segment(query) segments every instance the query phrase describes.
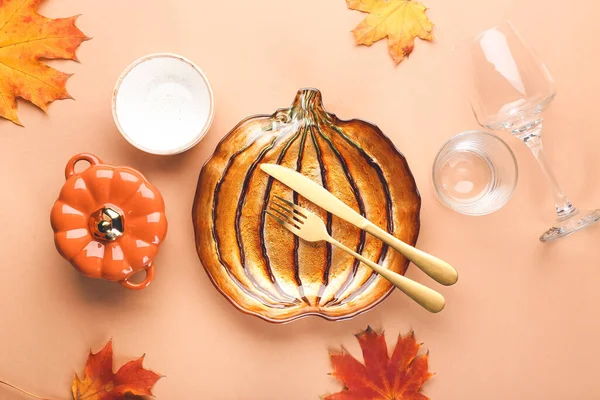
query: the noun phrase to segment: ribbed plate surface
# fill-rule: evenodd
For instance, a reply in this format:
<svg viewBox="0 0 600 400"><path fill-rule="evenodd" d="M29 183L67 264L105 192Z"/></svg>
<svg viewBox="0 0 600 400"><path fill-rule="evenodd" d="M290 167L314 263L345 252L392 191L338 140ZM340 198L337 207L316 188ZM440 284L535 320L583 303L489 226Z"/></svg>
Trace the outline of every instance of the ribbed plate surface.
<svg viewBox="0 0 600 400"><path fill-rule="evenodd" d="M316 315L332 320L352 317L380 302L393 289L389 283L353 258L325 243L305 243L270 219L265 218L264 212L272 195L279 195L305 207L323 218L333 237L367 257L396 272L404 273L408 264L405 258L376 239L351 225L327 213L262 172L258 166L262 163L275 163L295 169L322 185L362 215L407 243L415 245L419 230L420 198L412 175L404 157L395 148L389 139L375 126L360 120L343 121L323 109L320 91L306 89L299 91L291 108L278 110L275 114L251 117L238 124L219 144L214 154L201 171L194 203L193 220L199 257L215 286L239 309L272 322L285 322L307 315Z"/></svg>

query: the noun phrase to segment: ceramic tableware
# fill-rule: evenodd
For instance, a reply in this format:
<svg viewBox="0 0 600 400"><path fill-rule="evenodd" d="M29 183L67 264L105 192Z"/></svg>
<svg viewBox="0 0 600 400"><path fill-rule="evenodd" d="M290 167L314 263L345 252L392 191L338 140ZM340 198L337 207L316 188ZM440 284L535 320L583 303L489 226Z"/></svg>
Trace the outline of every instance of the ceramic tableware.
<svg viewBox="0 0 600 400"><path fill-rule="evenodd" d="M291 232L308 242L314 242L325 241L353 256L371 268L390 282L409 297L429 311L435 313L439 312L445 307L445 299L441 294L421 284L392 271L386 269L355 252L330 236L324 221L314 214L285 199L275 196L271 203L270 209L265 212Z"/></svg>
<svg viewBox="0 0 600 400"><path fill-rule="evenodd" d="M327 190L303 175L291 169L275 164L262 164L261 169L307 199L329 212L376 237L404 255L410 261L438 282L448 286L456 283L458 279L457 271L448 263L405 243L391 235L368 220L337 198Z"/></svg>
<svg viewBox="0 0 600 400"><path fill-rule="evenodd" d="M143 57L131 64L122 74L117 82L113 93L112 106L113 116L118 129L125 139L139 149L149 153L163 155L181 153L195 146L204 136L212 124L214 113L214 98L211 86L204 72L193 62L181 56L167 53L159 53Z"/></svg>
<svg viewBox="0 0 600 400"><path fill-rule="evenodd" d="M154 279L155 269L154 259L166 235L167 229L164 201L159 191L139 172L129 167L117 167L105 164L96 156L84 153L74 156L67 164L65 171L65 183L51 211L51 219L56 247L60 254L82 273L89 277L117 281L126 288L137 290L146 288ZM75 165L80 162L89 162L89 167L81 172L75 172ZM132 277L143 270L147 274L139 284Z"/></svg>
<svg viewBox="0 0 600 400"><path fill-rule="evenodd" d="M356 119L344 121L324 109L320 92L315 89L301 89L290 107L278 110L274 114L254 116L243 120L224 138L200 173L193 210L193 220L198 254L203 266L218 290L240 310L272 322L287 322L309 314L335 320L350 318L372 308L392 292L393 285L355 258L335 249L328 243L305 243L264 214L269 200L274 195L288 199L313 212L324 220L328 229L337 240L366 258L396 273L404 274L408 265L405 257L360 229L326 212L260 170L262 163L278 164L296 169L333 193L351 207L407 244L415 245L419 230L420 199L413 176L405 159L382 132L375 125Z"/></svg>

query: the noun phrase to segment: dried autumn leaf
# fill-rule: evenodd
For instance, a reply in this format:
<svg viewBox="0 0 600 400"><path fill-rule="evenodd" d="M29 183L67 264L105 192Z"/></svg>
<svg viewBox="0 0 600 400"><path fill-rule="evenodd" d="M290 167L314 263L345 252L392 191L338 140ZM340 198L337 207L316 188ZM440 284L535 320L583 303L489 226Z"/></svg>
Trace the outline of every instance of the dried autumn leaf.
<svg viewBox="0 0 600 400"><path fill-rule="evenodd" d="M144 369L142 365L144 356L134 361L130 361L121 367L115 375L112 370L113 358L112 342L108 342L106 346L99 352L95 354L90 352L84 371L86 377L82 380L76 375L72 386L73 398L77 400L122 400L126 398L126 394L138 396L152 396L151 389L161 376L151 371Z"/></svg>
<svg viewBox="0 0 600 400"><path fill-rule="evenodd" d="M414 50L414 37L429 41L433 40L432 30L434 26L425 13L427 9L421 2L410 0L346 0L349 9L361 11L369 14L353 31L356 43L369 46L387 36L389 52L397 65Z"/></svg>
<svg viewBox="0 0 600 400"><path fill-rule="evenodd" d="M391 358L389 357L385 340L383 333L378 333L369 328L356 336L363 352L364 365L346 352L330 355L334 369L332 375L344 383L345 389L338 393L327 396L322 400L426 400L429 398L419 392L421 386L433 376L428 371L428 354L417 356L421 345L416 343L413 333L403 338L400 334Z"/></svg>
<svg viewBox="0 0 600 400"><path fill-rule="evenodd" d="M40 62L40 59L63 59L77 61L76 50L82 42L89 39L74 25L77 17L50 19L39 15L36 11L42 0L0 0L0 116L20 125L17 112L16 97L26 99L46 112L48 104L56 100L71 98L66 89L66 81L71 75L56 70Z"/></svg>

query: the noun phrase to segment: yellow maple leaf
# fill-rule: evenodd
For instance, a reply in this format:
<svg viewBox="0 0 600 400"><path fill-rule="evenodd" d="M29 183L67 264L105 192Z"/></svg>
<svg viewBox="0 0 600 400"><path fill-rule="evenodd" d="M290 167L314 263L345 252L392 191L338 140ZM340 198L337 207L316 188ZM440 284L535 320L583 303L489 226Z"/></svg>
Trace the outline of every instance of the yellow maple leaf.
<svg viewBox="0 0 600 400"><path fill-rule="evenodd" d="M411 53L414 47L414 37L429 41L433 40L432 30L434 26L425 13L427 9L421 2L410 0L346 0L349 9L361 11L369 14L353 31L356 43L369 46L387 36L389 51L396 65Z"/></svg>
<svg viewBox="0 0 600 400"><path fill-rule="evenodd" d="M56 100L71 98L66 89L66 81L71 75L56 70L40 62L40 59L62 59L78 61L75 52L82 42L89 39L75 25L76 17L52 19L41 16L36 12L39 5L43 0L0 0L0 116L20 125L17 112L16 96L31 102L46 112L48 104Z"/></svg>

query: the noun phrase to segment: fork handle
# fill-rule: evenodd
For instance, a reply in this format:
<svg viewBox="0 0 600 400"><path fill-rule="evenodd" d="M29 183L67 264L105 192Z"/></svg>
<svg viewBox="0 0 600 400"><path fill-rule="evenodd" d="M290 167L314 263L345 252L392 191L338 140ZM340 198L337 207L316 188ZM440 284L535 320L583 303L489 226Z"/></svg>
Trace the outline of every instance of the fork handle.
<svg viewBox="0 0 600 400"><path fill-rule="evenodd" d="M365 231L371 234L390 246L402 254L415 265L429 276L438 282L447 286L455 284L458 279L458 273L450 264L434 256L409 245L393 236L384 230L369 222L365 227Z"/></svg>
<svg viewBox="0 0 600 400"><path fill-rule="evenodd" d="M441 294L430 288L394 272L387 269L355 252L349 248L332 238L326 240L333 245L345 251L364 263L386 279L412 299L427 310L433 313L440 312L445 306L445 299Z"/></svg>

